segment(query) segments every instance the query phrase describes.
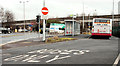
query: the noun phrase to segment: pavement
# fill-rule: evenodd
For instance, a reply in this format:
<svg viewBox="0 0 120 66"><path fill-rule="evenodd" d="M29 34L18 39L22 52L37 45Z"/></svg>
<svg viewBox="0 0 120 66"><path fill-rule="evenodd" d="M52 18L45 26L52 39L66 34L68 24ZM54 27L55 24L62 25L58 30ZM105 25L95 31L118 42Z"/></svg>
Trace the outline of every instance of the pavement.
<svg viewBox="0 0 120 66"><path fill-rule="evenodd" d="M4 34L0 34L0 39L1 37L0 42L0 46L10 43L21 41L26 40L33 38L38 38L36 37L41 38L42 38L43 35L41 33L39 36L37 32L31 32L33 33L28 32L27 33L23 34L25 33L18 33ZM53 36L55 35L47 34L46 32L46 36L48 36L46 37ZM61 34L58 36L62 35L64 34Z"/></svg>
<svg viewBox="0 0 120 66"><path fill-rule="evenodd" d="M114 37L111 38L111 40L107 39L89 39L89 35L79 35L81 36L76 36L73 38L79 38L78 40L68 41L61 42L55 43L46 44L43 42L36 41L36 39L31 39L24 41L22 41L10 44L7 44L6 47L4 45L3 50L3 55L2 59L3 65L4 66L4 64L111 64L108 66L112 66L113 65L115 61L118 56L118 38ZM67 37L71 37L73 36L69 36ZM62 37L64 36L59 36Z"/></svg>
<svg viewBox="0 0 120 66"><path fill-rule="evenodd" d="M38 38L32 38L25 40L23 38L23 40L11 42L4 45L2 45L2 49L16 48L18 47L31 46L35 45L46 44L46 43L42 41L42 36L41 38L37 37ZM56 35L57 36L58 36L62 38L64 37L65 38L72 38L83 39L87 39L91 36L90 35L86 35L72 36L68 36L60 35ZM46 36L46 38L53 37L53 35L48 35L50 36ZM55 36L55 35L54 35L54 36Z"/></svg>

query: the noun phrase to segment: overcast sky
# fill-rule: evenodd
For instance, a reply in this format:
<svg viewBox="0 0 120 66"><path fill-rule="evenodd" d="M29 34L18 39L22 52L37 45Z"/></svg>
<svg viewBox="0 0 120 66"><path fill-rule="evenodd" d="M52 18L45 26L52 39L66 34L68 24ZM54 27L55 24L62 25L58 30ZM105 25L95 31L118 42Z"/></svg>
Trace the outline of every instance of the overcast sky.
<svg viewBox="0 0 120 66"><path fill-rule="evenodd" d="M46 6L49 10L49 12L48 17L52 18L53 17L65 17L71 14L79 14L83 13L83 1L84 3L84 10L86 14L90 14L89 13L92 15L95 11L96 9L97 14L100 15L106 15L104 14L108 15L111 14L112 10L112 8L113 0L46 0ZM27 21L29 19L35 19L37 14L38 14L42 15L41 10L43 6L43 0L0 0L0 7L2 7L13 12L15 16L16 21L17 20L21 20L25 19L23 17L23 4L18 1L28 1L30 2L26 3L26 17ZM120 0L115 0L115 12L117 15L118 11L118 3Z"/></svg>

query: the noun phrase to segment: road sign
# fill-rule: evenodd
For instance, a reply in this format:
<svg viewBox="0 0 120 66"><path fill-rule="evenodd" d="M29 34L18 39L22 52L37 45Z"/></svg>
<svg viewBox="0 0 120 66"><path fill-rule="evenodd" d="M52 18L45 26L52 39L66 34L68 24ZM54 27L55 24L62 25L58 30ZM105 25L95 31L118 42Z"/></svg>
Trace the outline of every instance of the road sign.
<svg viewBox="0 0 120 66"><path fill-rule="evenodd" d="M42 9L42 13L43 15L47 15L48 13L48 8L47 7L43 7Z"/></svg>

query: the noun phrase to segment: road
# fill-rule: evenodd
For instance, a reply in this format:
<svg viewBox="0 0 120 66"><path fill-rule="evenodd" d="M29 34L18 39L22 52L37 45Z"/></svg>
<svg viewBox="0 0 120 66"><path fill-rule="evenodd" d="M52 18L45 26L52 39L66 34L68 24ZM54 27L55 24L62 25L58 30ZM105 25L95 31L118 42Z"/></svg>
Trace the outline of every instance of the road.
<svg viewBox="0 0 120 66"><path fill-rule="evenodd" d="M56 43L46 44L42 44L34 46L24 47L8 49L9 50L3 50L3 64L113 64L115 61L118 55L118 38L114 37L113 36L111 40L105 39L87 39L89 38L80 39L72 41L68 41Z"/></svg>

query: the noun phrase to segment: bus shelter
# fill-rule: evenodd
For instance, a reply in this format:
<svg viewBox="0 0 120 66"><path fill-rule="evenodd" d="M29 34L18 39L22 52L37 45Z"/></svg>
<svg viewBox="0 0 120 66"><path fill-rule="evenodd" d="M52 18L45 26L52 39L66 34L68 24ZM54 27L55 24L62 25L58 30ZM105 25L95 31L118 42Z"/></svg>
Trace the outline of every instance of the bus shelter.
<svg viewBox="0 0 120 66"><path fill-rule="evenodd" d="M73 35L72 36L80 34L80 22L75 20L66 20L64 21L65 23L65 36L69 35Z"/></svg>

